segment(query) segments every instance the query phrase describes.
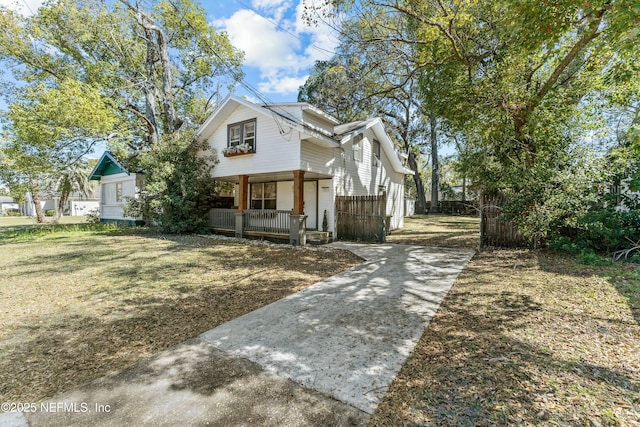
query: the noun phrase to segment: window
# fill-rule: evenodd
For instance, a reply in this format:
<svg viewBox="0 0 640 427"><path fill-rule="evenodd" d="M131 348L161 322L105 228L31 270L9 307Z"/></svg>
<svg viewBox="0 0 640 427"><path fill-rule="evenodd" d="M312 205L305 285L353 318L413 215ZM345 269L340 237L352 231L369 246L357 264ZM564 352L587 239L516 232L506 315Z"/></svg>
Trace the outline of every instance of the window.
<svg viewBox="0 0 640 427"><path fill-rule="evenodd" d="M360 134L355 137L354 138L352 143L353 151L353 157L355 161L361 162L363 161L362 146L363 135L361 134Z"/></svg>
<svg viewBox="0 0 640 427"><path fill-rule="evenodd" d="M377 139L373 139L373 147L372 145L373 153L372 159L373 163L374 168L375 167L380 165L380 143Z"/></svg>
<svg viewBox="0 0 640 427"><path fill-rule="evenodd" d="M119 182L115 183L115 201L118 202L122 202L122 196L123 184L122 182Z"/></svg>
<svg viewBox="0 0 640 427"><path fill-rule="evenodd" d="M277 192L276 187L276 182L270 182L268 183L257 183L251 184L251 209L276 209L276 196Z"/></svg>
<svg viewBox="0 0 640 427"><path fill-rule="evenodd" d="M234 147L243 144L247 144L251 150L255 150L256 128L256 118L243 122L232 124L228 126L228 147Z"/></svg>

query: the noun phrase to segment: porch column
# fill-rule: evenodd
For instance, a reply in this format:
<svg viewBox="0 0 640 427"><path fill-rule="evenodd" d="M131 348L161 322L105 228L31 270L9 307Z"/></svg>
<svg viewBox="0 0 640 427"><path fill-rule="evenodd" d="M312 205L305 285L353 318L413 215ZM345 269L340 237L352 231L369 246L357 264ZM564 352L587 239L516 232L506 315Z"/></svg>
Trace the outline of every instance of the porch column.
<svg viewBox="0 0 640 427"><path fill-rule="evenodd" d="M294 192L293 215L304 215L304 177L305 171L301 170L293 170L294 180Z"/></svg>
<svg viewBox="0 0 640 427"><path fill-rule="evenodd" d="M235 237L243 237L243 233L245 224L245 215L244 211L248 208L248 201L249 175L239 175L238 211L235 216Z"/></svg>
<svg viewBox="0 0 640 427"><path fill-rule="evenodd" d="M290 244L297 246L300 245L302 246L306 244L306 217L304 214L304 170L293 170L294 180L294 191L293 211L290 217Z"/></svg>
<svg viewBox="0 0 640 427"><path fill-rule="evenodd" d="M244 212L248 207L248 203L249 175L239 175L239 197L238 208L239 212Z"/></svg>

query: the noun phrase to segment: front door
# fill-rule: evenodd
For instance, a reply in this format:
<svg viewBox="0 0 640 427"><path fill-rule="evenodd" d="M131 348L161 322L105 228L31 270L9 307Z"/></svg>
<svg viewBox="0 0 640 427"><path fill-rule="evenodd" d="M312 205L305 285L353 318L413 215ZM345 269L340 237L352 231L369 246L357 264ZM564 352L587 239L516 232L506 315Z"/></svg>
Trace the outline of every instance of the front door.
<svg viewBox="0 0 640 427"><path fill-rule="evenodd" d="M307 217L306 222L306 227L309 229L317 229L317 181L306 181L304 184L304 212Z"/></svg>

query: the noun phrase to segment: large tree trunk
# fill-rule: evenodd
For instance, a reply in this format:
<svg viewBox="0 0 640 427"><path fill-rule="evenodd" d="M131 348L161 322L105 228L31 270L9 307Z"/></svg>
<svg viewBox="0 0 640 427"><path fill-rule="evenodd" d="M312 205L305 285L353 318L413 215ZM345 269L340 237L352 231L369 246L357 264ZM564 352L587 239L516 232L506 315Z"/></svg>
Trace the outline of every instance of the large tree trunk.
<svg viewBox="0 0 640 427"><path fill-rule="evenodd" d="M69 198L69 194L63 192L60 196L57 207L56 212L52 220L53 223L58 223L60 219L63 215L64 209Z"/></svg>
<svg viewBox="0 0 640 427"><path fill-rule="evenodd" d="M45 223L45 216L44 212L42 208L40 194L40 187L36 179L30 179L30 188L32 199L35 208L37 223Z"/></svg>
<svg viewBox="0 0 640 427"><path fill-rule="evenodd" d="M438 195L439 189L439 173L438 152L436 128L437 122L435 114L433 112L429 112L430 128L431 156L432 161L431 184L431 202L430 213L438 213L439 209L438 205L439 199Z"/></svg>
<svg viewBox="0 0 640 427"><path fill-rule="evenodd" d="M144 83L145 105L145 113L147 121L148 137L147 135L149 145L155 145L158 141L159 135L156 118L157 101L156 100L156 90L153 83L155 74L155 62L157 58L155 47L153 40L153 33L149 30L145 28L144 31L145 33L147 49L146 54L146 63L145 67L147 75L146 82Z"/></svg>
<svg viewBox="0 0 640 427"><path fill-rule="evenodd" d="M466 184L467 180L466 177L466 173L462 178L462 193L461 195L462 201L466 201L467 197L466 196Z"/></svg>
<svg viewBox="0 0 640 427"><path fill-rule="evenodd" d="M153 124L153 133L149 134L150 145L158 141L159 135L156 119L157 99L157 93L162 103L162 114L164 118L163 129L166 134L170 134L178 130L181 126L183 121L177 117L175 108L173 91L174 79L170 60L168 40L167 36L159 25L155 22L153 18L139 8L137 4L133 5L127 0L120 0L127 8L133 12L136 20L143 29L146 41L146 63L147 83L144 88L146 101L146 114L148 123ZM157 79L158 70L162 81L160 91L153 82Z"/></svg>
<svg viewBox="0 0 640 427"><path fill-rule="evenodd" d="M408 164L410 169L414 171L413 178L416 188L416 207L415 212L421 214L426 213L426 209L427 205L426 200L426 195L423 182L422 177L419 172L419 166L416 158L411 148L408 153Z"/></svg>

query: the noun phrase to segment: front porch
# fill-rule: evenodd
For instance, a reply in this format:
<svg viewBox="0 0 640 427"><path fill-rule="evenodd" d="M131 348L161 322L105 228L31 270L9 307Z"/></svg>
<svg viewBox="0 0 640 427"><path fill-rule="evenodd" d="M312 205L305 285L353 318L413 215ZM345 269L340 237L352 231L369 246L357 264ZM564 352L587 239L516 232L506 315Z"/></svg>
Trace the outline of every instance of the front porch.
<svg viewBox="0 0 640 427"><path fill-rule="evenodd" d="M332 178L307 173L299 170L273 174L241 175L234 177L226 177L221 180L234 183L234 208L212 208L209 213L209 224L213 231L238 237L256 237L289 241L292 245L305 245L310 236L312 242L327 242L331 233L316 232L322 226L326 208L330 211L326 215L332 215ZM320 189L327 195L320 196ZM318 234L309 236L309 232Z"/></svg>

